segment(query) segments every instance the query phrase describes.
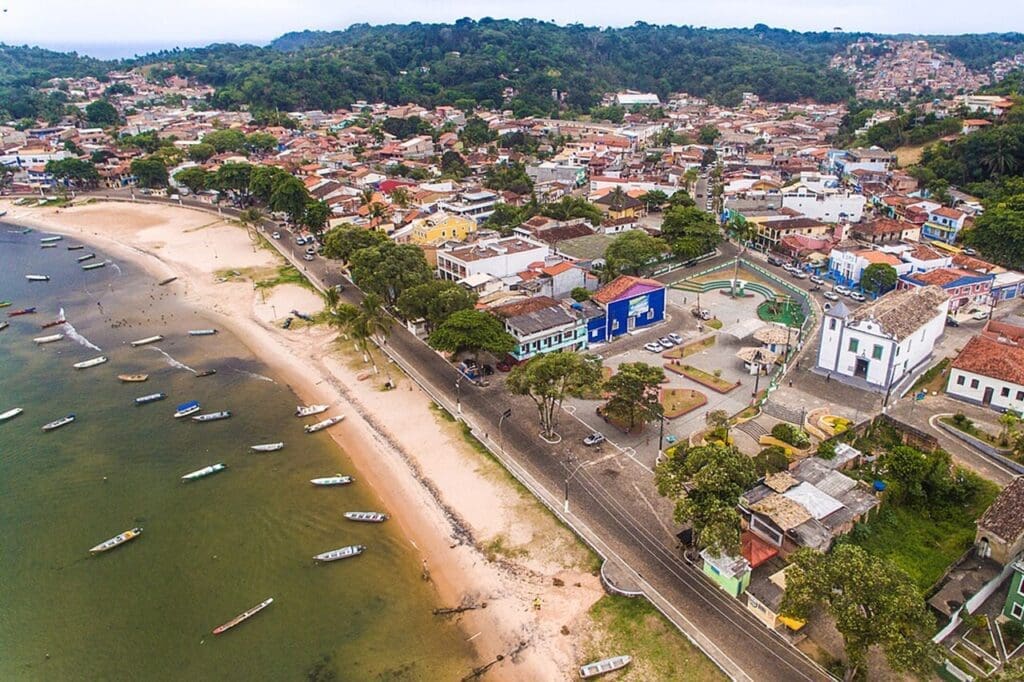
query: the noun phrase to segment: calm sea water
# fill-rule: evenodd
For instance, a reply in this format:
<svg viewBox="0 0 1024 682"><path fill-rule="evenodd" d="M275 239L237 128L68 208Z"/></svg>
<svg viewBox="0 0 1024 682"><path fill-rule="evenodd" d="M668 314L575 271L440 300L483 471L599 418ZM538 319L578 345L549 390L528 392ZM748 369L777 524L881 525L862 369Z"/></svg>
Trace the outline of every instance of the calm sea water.
<svg viewBox="0 0 1024 682"><path fill-rule="evenodd" d="M23 415L0 424L0 680L304 680L310 667L327 655L340 680L457 680L473 664L462 632L430 615L436 597L420 577L419 556L388 524L357 524L343 520L347 510L387 510L386 502L376 498L326 434L305 435L293 413L297 398L232 336L189 337L186 330L215 326L175 299L180 282L161 288L146 275L114 260L99 270L82 271L75 257L93 250L67 251L68 238L55 249L40 249L40 233L19 234L0 224L0 299L14 302L0 313L12 326L0 334L0 411L22 406ZM71 364L101 354L71 338L38 347L31 339L65 329L40 330L41 323L57 318L61 308L78 333L110 359L106 365L76 371ZM232 419L202 424L171 418L176 403L198 399L206 411L231 409ZM266 610L223 636L211 636L211 629L270 596L276 601ZM140 539L95 558L88 548L138 524L146 529ZM365 555L317 567L310 558L319 552L354 543L368 545ZM339 472L356 474L356 485L316 489L308 479ZM226 471L187 485L179 481L181 475L217 461L228 464ZM72 412L79 420L54 432L42 433L42 424ZM248 445L284 440L284 451L251 454ZM165 401L135 407L134 397L161 391L169 395ZM130 348L128 341L158 334L167 338L154 346ZM121 384L117 373L149 373L146 383ZM35 305L38 314L8 319L7 311ZM28 273L50 274L49 283L27 283ZM187 368L219 370L213 377L198 378Z"/></svg>

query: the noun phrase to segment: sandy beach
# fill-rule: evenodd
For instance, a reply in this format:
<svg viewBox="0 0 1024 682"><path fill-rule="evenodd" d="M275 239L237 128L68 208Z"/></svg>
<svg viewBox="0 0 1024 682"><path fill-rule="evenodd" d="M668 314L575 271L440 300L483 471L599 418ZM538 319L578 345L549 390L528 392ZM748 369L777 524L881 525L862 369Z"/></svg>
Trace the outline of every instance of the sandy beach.
<svg viewBox="0 0 1024 682"><path fill-rule="evenodd" d="M433 582L442 606L486 603L486 607L454 616L486 665L502 654L507 658L489 669L485 679L570 680L593 634L587 610L604 594L593 571L593 557L497 464L474 450L462 436L461 426L433 407L431 400L393 366L382 365L378 375L337 332L322 325L281 330L279 322L291 309L313 314L324 307L320 295L295 283L256 288L257 282L273 278L284 259L252 239L246 228L203 211L159 205L97 202L59 209L22 207L0 201L8 221L69 236L141 266L156 279L178 277L169 289L235 335L291 386L302 402L335 404L347 419L330 433L357 466L359 479L374 488L407 538L422 556L424 576ZM386 370L395 378L395 390L382 390ZM523 642L527 645L517 657L506 656Z"/></svg>

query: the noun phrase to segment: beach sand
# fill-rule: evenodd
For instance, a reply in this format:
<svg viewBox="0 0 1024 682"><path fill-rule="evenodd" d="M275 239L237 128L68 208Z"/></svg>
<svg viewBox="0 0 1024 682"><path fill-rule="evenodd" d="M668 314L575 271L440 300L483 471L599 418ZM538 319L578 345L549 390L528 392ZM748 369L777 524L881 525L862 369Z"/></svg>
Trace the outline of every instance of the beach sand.
<svg viewBox="0 0 1024 682"><path fill-rule="evenodd" d="M432 401L396 368L378 357L379 375L334 331L322 325L283 330L275 323L294 309L313 314L322 308L322 298L311 290L292 283L257 289L254 281L272 278L284 260L276 252L259 246L241 226L207 212L161 205L97 202L57 209L20 207L0 201L9 221L63 234L138 264L158 279L175 276L174 291L234 334L286 381L304 402L338 404L347 419L330 433L355 463L360 478L377 491L406 537L422 555L424 573L434 583L443 606L487 602L487 607L455 615L485 665L501 654L506 658L488 670L487 679L559 680L573 678L591 626L587 611L602 595L592 555L497 464L476 451L465 441L460 426L432 407ZM396 379L395 390L382 391L386 371ZM528 645L517 657L506 656L523 641Z"/></svg>

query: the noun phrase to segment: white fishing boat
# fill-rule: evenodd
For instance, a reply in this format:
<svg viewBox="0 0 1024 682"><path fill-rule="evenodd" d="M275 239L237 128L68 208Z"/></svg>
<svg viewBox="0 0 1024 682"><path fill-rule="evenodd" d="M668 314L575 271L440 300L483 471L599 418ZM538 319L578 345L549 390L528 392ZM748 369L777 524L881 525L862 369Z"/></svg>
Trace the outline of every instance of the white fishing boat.
<svg viewBox="0 0 1024 682"><path fill-rule="evenodd" d="M34 275L25 275L25 278L29 281L49 281L50 277L47 275L38 275L32 274Z"/></svg>
<svg viewBox="0 0 1024 682"><path fill-rule="evenodd" d="M322 562L329 562L354 557L360 555L365 551L366 547L361 545L352 545L325 552L317 555L313 557L315 561Z"/></svg>
<svg viewBox="0 0 1024 682"><path fill-rule="evenodd" d="M130 342L131 347L137 347L157 342L163 340L164 337L161 334L152 336Z"/></svg>
<svg viewBox="0 0 1024 682"><path fill-rule="evenodd" d="M0 414L0 421L5 421L15 417L23 413L23 408L13 408Z"/></svg>
<svg viewBox="0 0 1024 682"><path fill-rule="evenodd" d="M56 248L58 244L52 243L44 243L46 244L41 244L41 248L44 249Z"/></svg>
<svg viewBox="0 0 1024 682"><path fill-rule="evenodd" d="M340 422L344 419L344 415L338 415L310 425L305 425L305 432L308 434L314 433L334 425Z"/></svg>
<svg viewBox="0 0 1024 682"><path fill-rule="evenodd" d="M268 598L259 604L239 615L213 630L213 634L218 635L236 626L252 617L273 603L273 598Z"/></svg>
<svg viewBox="0 0 1024 682"><path fill-rule="evenodd" d="M97 262L89 264L81 266L81 269L86 271L100 268L105 267L106 263L104 262Z"/></svg>
<svg viewBox="0 0 1024 682"><path fill-rule="evenodd" d="M221 471L225 469L226 465L223 463L217 463L189 473L181 477L182 482L188 482L200 479Z"/></svg>
<svg viewBox="0 0 1024 682"><path fill-rule="evenodd" d="M3 321L5 322L0 322L0 331L4 330L10 326L9 322Z"/></svg>
<svg viewBox="0 0 1024 682"><path fill-rule="evenodd" d="M143 531L142 527L137 527L120 534L93 547L89 550L91 554L96 554L108 551L138 537Z"/></svg>
<svg viewBox="0 0 1024 682"><path fill-rule="evenodd" d="M69 245L66 247L68 251L70 251L80 250L84 249L84 245Z"/></svg>
<svg viewBox="0 0 1024 682"><path fill-rule="evenodd" d="M310 481L313 485L322 486L333 486L346 485L353 482L353 478L350 476L345 476L339 473L329 477L324 477L311 479Z"/></svg>
<svg viewBox="0 0 1024 682"><path fill-rule="evenodd" d="M302 417L312 416L324 412L329 409L329 405L316 405L304 406L297 406L295 416Z"/></svg>
<svg viewBox="0 0 1024 682"><path fill-rule="evenodd" d="M271 443L254 445L250 447L251 450L259 452L269 452L281 450L284 446L284 442L280 442L276 443Z"/></svg>
<svg viewBox="0 0 1024 682"><path fill-rule="evenodd" d="M64 238L59 235L51 236L41 238L40 241L42 243L51 243L60 241Z"/></svg>
<svg viewBox="0 0 1024 682"><path fill-rule="evenodd" d="M81 256L77 257L76 261L80 263L86 261L96 258L96 253L89 253Z"/></svg>
<svg viewBox="0 0 1024 682"><path fill-rule="evenodd" d="M214 335L218 333L218 329L214 329L205 329L189 330L188 334L191 336L203 336Z"/></svg>
<svg viewBox="0 0 1024 682"><path fill-rule="evenodd" d="M174 414L174 418L182 418L196 413L200 411L201 407L198 401L193 400L178 405Z"/></svg>
<svg viewBox="0 0 1024 682"><path fill-rule="evenodd" d="M76 363L72 366L76 369L81 369L93 367L107 362L109 360L104 356L100 356L89 360Z"/></svg>
<svg viewBox="0 0 1024 682"><path fill-rule="evenodd" d="M58 428L75 421L76 418L74 414L70 414L46 424L42 428L43 431L51 431Z"/></svg>
<svg viewBox="0 0 1024 682"><path fill-rule="evenodd" d="M61 333L50 335L48 336L36 337L32 340L37 344L43 344L52 343L63 339L65 335Z"/></svg>
<svg viewBox="0 0 1024 682"><path fill-rule="evenodd" d="M630 664L632 660L631 656L625 655L621 655L587 664L581 667L579 671L580 677L584 679L593 678L625 667Z"/></svg>
<svg viewBox="0 0 1024 682"><path fill-rule="evenodd" d="M349 520L359 522L379 523L387 520L389 518L386 514L379 512L345 512L344 517Z"/></svg>
<svg viewBox="0 0 1024 682"><path fill-rule="evenodd" d="M136 398L134 401L136 405L141 405L165 399L167 397L165 393L158 393L150 394Z"/></svg>
<svg viewBox="0 0 1024 682"><path fill-rule="evenodd" d="M192 417L193 421L200 422L204 422L220 420L229 418L233 415L230 411L224 410L226 411L220 411L194 416Z"/></svg>

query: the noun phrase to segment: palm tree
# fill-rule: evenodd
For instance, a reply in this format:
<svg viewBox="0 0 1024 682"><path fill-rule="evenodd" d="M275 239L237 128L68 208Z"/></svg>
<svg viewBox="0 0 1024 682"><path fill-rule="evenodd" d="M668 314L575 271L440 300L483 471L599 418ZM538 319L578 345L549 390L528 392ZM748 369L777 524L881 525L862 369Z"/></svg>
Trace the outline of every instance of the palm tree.
<svg viewBox="0 0 1024 682"><path fill-rule="evenodd" d="M369 347L370 341L379 346L385 344L390 331L393 320L384 310L381 298L374 294L367 294L359 305L345 304L338 305L331 310L329 322L333 326L341 328L353 338L357 349L363 353L364 362L370 361L375 373L380 373ZM393 384L388 371L388 385Z"/></svg>
<svg viewBox="0 0 1024 682"><path fill-rule="evenodd" d="M396 205L403 208L407 207L409 203L409 195L407 190L403 187L397 187L392 191L391 196L392 202Z"/></svg>
<svg viewBox="0 0 1024 682"><path fill-rule="evenodd" d="M368 187L361 190L359 195L360 201L360 205L365 206L371 204L374 200L375 196L375 192L373 188Z"/></svg>
<svg viewBox="0 0 1024 682"><path fill-rule="evenodd" d="M626 193L620 185L616 185L609 194L610 200L609 206L611 210L622 210L625 205L626 199Z"/></svg>

